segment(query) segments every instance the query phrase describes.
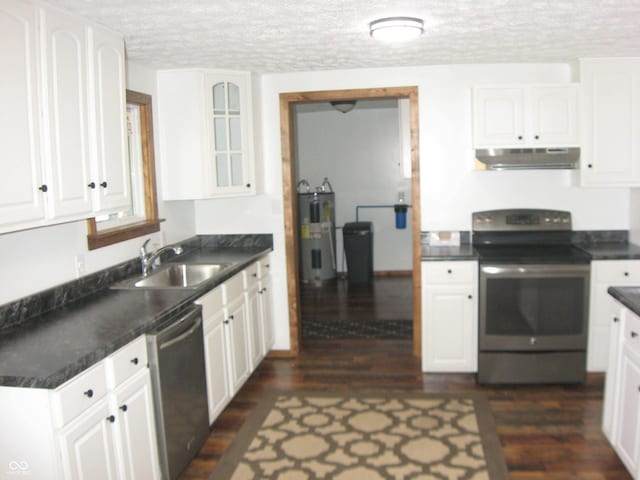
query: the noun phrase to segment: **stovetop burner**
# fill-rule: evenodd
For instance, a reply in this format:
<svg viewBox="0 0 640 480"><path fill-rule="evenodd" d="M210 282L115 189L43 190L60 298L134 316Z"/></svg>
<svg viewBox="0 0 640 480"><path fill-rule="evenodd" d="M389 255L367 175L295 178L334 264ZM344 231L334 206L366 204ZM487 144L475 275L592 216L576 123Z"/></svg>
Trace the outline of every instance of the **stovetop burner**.
<svg viewBox="0 0 640 480"><path fill-rule="evenodd" d="M481 263L538 264L584 264L590 261L590 255L572 244L571 216L570 212L563 211L532 209L508 209L477 212L472 214L473 232L473 245L479 254Z"/></svg>

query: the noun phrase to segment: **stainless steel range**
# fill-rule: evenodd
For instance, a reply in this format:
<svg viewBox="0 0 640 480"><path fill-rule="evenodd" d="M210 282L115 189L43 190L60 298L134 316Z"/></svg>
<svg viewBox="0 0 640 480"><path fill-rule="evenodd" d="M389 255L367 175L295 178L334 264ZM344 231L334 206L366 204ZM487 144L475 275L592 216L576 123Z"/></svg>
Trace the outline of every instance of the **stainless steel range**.
<svg viewBox="0 0 640 480"><path fill-rule="evenodd" d="M590 266L590 255L571 244L572 230L570 213L563 211L523 209L485 211L473 213L473 244L479 255L479 338L478 383L582 383L585 379Z"/></svg>

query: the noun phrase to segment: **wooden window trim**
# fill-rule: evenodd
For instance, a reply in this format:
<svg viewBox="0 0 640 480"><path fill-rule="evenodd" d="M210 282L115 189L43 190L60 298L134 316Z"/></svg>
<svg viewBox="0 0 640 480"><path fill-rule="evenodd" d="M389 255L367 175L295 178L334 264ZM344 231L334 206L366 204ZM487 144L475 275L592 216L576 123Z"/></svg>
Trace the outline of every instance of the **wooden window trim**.
<svg viewBox="0 0 640 480"><path fill-rule="evenodd" d="M165 220L158 218L157 195L155 169L152 105L152 96L144 93L126 90L126 103L138 105L140 109L141 137L142 149L143 177L145 204L145 221L98 231L95 218L87 219L88 236L87 234L88 249L92 250L141 236L160 231L160 223Z"/></svg>

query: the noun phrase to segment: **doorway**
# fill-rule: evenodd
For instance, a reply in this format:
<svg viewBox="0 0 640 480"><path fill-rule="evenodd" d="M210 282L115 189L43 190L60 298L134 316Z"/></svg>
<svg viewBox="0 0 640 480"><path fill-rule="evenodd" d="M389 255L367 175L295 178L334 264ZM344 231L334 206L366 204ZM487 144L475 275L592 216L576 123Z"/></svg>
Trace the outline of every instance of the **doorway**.
<svg viewBox="0 0 640 480"><path fill-rule="evenodd" d="M418 94L417 87L392 87L386 88L288 93L280 94L281 132L282 150L285 239L286 255L291 354L297 355L301 345L301 310L299 268L299 250L297 209L297 180L295 156L294 106L301 103L327 102L345 100L366 100L407 99L409 107L409 119L411 162L411 184L410 213L412 229L412 272L411 276L413 313L413 354L419 357L421 349L421 317L420 286L421 282L420 261L421 254L420 239L420 210L418 124Z"/></svg>

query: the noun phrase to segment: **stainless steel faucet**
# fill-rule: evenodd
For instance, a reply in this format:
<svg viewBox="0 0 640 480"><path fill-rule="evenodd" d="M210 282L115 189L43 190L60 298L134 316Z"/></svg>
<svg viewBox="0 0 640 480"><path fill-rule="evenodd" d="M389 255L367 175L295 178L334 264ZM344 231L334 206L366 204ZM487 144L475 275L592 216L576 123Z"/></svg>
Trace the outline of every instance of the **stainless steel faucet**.
<svg viewBox="0 0 640 480"><path fill-rule="evenodd" d="M146 277L152 269L154 264L160 257L164 252L168 250L172 250L176 256L184 252L182 245L168 245L160 248L154 252L147 252L146 247L150 240L151 239L147 239L141 247L140 252L140 257L142 268L142 274Z"/></svg>

